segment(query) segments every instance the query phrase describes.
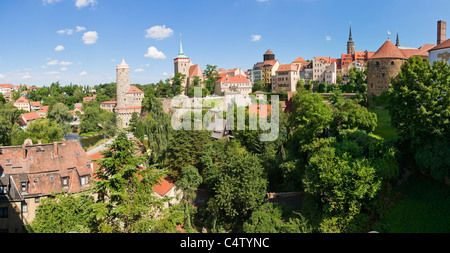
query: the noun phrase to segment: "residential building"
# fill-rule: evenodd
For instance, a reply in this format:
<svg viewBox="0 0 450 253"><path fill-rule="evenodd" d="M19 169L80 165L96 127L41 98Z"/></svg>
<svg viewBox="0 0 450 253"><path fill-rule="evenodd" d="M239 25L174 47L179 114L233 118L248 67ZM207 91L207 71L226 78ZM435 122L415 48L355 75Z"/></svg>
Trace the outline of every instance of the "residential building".
<svg viewBox="0 0 450 253"><path fill-rule="evenodd" d="M31 122L37 119L40 119L41 117L38 113L34 111L35 112L26 113L22 114L20 120L23 125L26 126Z"/></svg>
<svg viewBox="0 0 450 253"><path fill-rule="evenodd" d="M41 105L40 101L34 101L30 102L30 110L32 111L36 111L40 110Z"/></svg>
<svg viewBox="0 0 450 253"><path fill-rule="evenodd" d="M54 193L65 192L71 194L79 193L90 188L92 184L90 180L94 172L92 163L85 151L77 141L68 141L56 142L49 144L33 144L30 140L26 140L24 144L20 146L0 146L0 232L18 233L23 231L24 225L30 224L35 217L36 211L42 198L48 197Z"/></svg>
<svg viewBox="0 0 450 253"><path fill-rule="evenodd" d="M22 96L14 102L14 106L20 110L22 110L21 109L26 111L29 112L31 111L30 101L23 96Z"/></svg>
<svg viewBox="0 0 450 253"><path fill-rule="evenodd" d="M450 39L446 39L446 22L441 20L442 21L438 21L438 32L437 45L434 47L428 50L429 54L429 62L432 63L439 60L445 61L450 64Z"/></svg>
<svg viewBox="0 0 450 253"><path fill-rule="evenodd" d="M253 84L262 80L263 80L262 70L263 62L257 62L253 67L253 68L249 70L249 74L248 75L249 78Z"/></svg>
<svg viewBox="0 0 450 253"><path fill-rule="evenodd" d="M251 81L244 76L242 75L235 75L232 73L224 73L220 75L215 84L215 95L220 95L218 96L233 94L247 95L252 92L252 85Z"/></svg>
<svg viewBox="0 0 450 253"><path fill-rule="evenodd" d="M283 91L296 91L297 85L297 83L300 78L300 65L298 64L282 64L284 65L280 65L277 71L275 71L275 74L272 79L272 91L278 92Z"/></svg>
<svg viewBox="0 0 450 253"><path fill-rule="evenodd" d="M17 86L10 84L0 84L0 93L4 93L3 94L6 92L18 91L19 90Z"/></svg>
<svg viewBox="0 0 450 253"><path fill-rule="evenodd" d="M117 101L108 101L100 103L100 108L106 110L110 112L114 112L114 108L116 107L117 103ZM81 113L81 110L80 111Z"/></svg>
<svg viewBox="0 0 450 253"><path fill-rule="evenodd" d="M42 106L37 112L40 116L42 118L46 118L48 113L49 106Z"/></svg>
<svg viewBox="0 0 450 253"><path fill-rule="evenodd" d="M263 56L263 63L261 67L261 72L265 87L269 87L272 83L272 76L274 76L280 64L278 60L275 59L275 54L269 49L268 49Z"/></svg>

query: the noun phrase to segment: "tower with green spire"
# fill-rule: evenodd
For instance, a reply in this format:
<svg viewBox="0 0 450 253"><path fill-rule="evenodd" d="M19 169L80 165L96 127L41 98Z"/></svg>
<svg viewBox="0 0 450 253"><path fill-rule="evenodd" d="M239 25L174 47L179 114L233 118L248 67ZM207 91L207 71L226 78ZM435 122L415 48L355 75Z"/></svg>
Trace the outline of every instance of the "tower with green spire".
<svg viewBox="0 0 450 253"><path fill-rule="evenodd" d="M178 55L174 60L174 76L176 73L180 73L185 75L185 79L182 85L184 87L186 87L186 79L189 75L189 68L190 68L192 64L189 58L184 54L182 44L181 37L182 37L180 33L180 46Z"/></svg>
<svg viewBox="0 0 450 253"><path fill-rule="evenodd" d="M351 25L350 23L349 39L347 43L347 54L349 54L353 55L355 52L355 47L354 43L352 39Z"/></svg>

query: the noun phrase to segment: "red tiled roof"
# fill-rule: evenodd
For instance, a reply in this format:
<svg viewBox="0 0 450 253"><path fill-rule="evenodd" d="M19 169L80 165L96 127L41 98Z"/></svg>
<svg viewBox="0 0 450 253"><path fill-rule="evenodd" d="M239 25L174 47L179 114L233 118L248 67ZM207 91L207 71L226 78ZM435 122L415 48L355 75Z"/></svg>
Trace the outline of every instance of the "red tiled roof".
<svg viewBox="0 0 450 253"><path fill-rule="evenodd" d="M116 110L129 109L140 109L143 107L141 106L125 106L121 107L117 107L113 108Z"/></svg>
<svg viewBox="0 0 450 253"><path fill-rule="evenodd" d="M40 115L36 112L29 112L31 113L26 113L22 114L22 117L27 121L38 119L40 118Z"/></svg>
<svg viewBox="0 0 450 253"><path fill-rule="evenodd" d="M261 118L267 118L268 114L269 116L271 112L271 105L265 105L251 104L249 107L249 114L255 113Z"/></svg>
<svg viewBox="0 0 450 253"><path fill-rule="evenodd" d="M27 103L30 101L24 97L21 96L21 97L14 102L19 103Z"/></svg>
<svg viewBox="0 0 450 253"><path fill-rule="evenodd" d="M389 40L387 40L375 53L370 59L387 58L392 58L407 59L407 58L400 49L399 49Z"/></svg>
<svg viewBox="0 0 450 253"><path fill-rule="evenodd" d="M40 101L34 101L30 102L30 104L31 106L40 107Z"/></svg>
<svg viewBox="0 0 450 253"><path fill-rule="evenodd" d="M269 48L265 53L265 55L268 54L274 54Z"/></svg>
<svg viewBox="0 0 450 253"><path fill-rule="evenodd" d="M104 101L106 102L101 102L101 104L115 104L118 102L116 101Z"/></svg>
<svg viewBox="0 0 450 253"><path fill-rule="evenodd" d="M265 62L264 60L263 66L268 66L268 65L272 66L275 65L278 60L266 60Z"/></svg>
<svg viewBox="0 0 450 253"><path fill-rule="evenodd" d="M223 74L218 78L217 82L224 83L250 83L250 79L249 81L245 76L241 75L232 76L227 74Z"/></svg>
<svg viewBox="0 0 450 253"><path fill-rule="evenodd" d="M277 71L277 72L288 71L298 71L299 69L299 65L295 64L282 64L284 65L280 65Z"/></svg>
<svg viewBox="0 0 450 253"><path fill-rule="evenodd" d="M48 111L49 106L42 106L40 110L37 112L45 113L49 112Z"/></svg>
<svg viewBox="0 0 450 253"><path fill-rule="evenodd" d="M152 187L155 192L160 195L163 196L171 189L174 187L174 184L167 179L165 178L161 180L157 182L157 184Z"/></svg>
<svg viewBox="0 0 450 253"><path fill-rule="evenodd" d="M293 63L297 63L306 62L302 57L298 57L297 59L293 61Z"/></svg>
<svg viewBox="0 0 450 253"><path fill-rule="evenodd" d="M95 97L84 97L83 100L85 102L89 101L94 100Z"/></svg>
<svg viewBox="0 0 450 253"><path fill-rule="evenodd" d="M326 63L330 63L330 59L332 58L329 57L313 57L318 60Z"/></svg>
<svg viewBox="0 0 450 253"><path fill-rule="evenodd" d="M195 76L202 77L203 75L203 73L199 65L200 64L195 64L197 65L190 66L189 70L189 74L188 77L191 78Z"/></svg>
<svg viewBox="0 0 450 253"><path fill-rule="evenodd" d="M14 85L10 84L0 84L0 87L4 88L8 88L13 89L14 87Z"/></svg>
<svg viewBox="0 0 450 253"><path fill-rule="evenodd" d="M138 88L134 86L130 86L130 88L128 92L126 93L145 93L139 89Z"/></svg>
<svg viewBox="0 0 450 253"><path fill-rule="evenodd" d="M441 43L437 45L436 45L427 51L432 51L440 49L449 48L450 48L450 39L448 39L446 40Z"/></svg>

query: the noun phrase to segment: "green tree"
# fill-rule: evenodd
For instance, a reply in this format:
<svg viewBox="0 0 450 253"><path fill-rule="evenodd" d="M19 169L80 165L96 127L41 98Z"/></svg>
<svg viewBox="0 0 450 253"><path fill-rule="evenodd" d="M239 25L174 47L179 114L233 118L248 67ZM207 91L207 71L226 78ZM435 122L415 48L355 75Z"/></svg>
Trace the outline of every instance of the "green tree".
<svg viewBox="0 0 450 253"><path fill-rule="evenodd" d="M43 143L51 143L57 141L61 141L64 135L64 131L55 121L48 119L37 119L29 124L26 131L27 137L31 139L36 144L39 140Z"/></svg>
<svg viewBox="0 0 450 253"><path fill-rule="evenodd" d="M199 168L200 164L200 158L204 148L211 140L210 133L205 130L194 131L184 130L175 131L175 132L171 139L164 155L164 166L169 172L170 177L176 182L180 178L182 169L190 165Z"/></svg>
<svg viewBox="0 0 450 253"><path fill-rule="evenodd" d="M214 94L215 84L216 81L219 76L218 72L217 71L217 66L215 65L209 65L209 63L204 71L204 76L205 74L206 78L204 81L205 87L209 92L210 94Z"/></svg>
<svg viewBox="0 0 450 253"><path fill-rule="evenodd" d="M165 173L161 170L156 169L157 165L152 165L149 167L143 167L147 160L145 153L138 155L135 142L128 139L125 133L121 132L106 151L102 152L103 157L97 161L99 168L95 173L96 179L93 190L99 197L94 209L96 215L94 221L98 232L118 232L122 233L133 232L151 232L156 226L156 217L162 208L167 198L162 199L154 195L153 187L161 180Z"/></svg>
<svg viewBox="0 0 450 253"><path fill-rule="evenodd" d="M19 121L21 117L21 111L20 111L15 107L14 107L12 103L6 103L4 104L0 103L0 146L4 146L11 145L11 136L10 134L13 128L14 124L19 123Z"/></svg>
<svg viewBox="0 0 450 253"><path fill-rule="evenodd" d="M377 118L376 114L368 111L367 108L360 105L357 100L353 100L351 99L345 100L337 98L334 104L333 109L333 122L331 126L332 132L338 134L341 129L357 129L365 131L368 133L372 133L375 129L377 125Z"/></svg>
<svg viewBox="0 0 450 253"><path fill-rule="evenodd" d="M51 107L49 109L47 118L53 120L59 125L61 129L63 129L65 135L71 131L71 128L69 124L73 119L73 114L72 114L67 106L63 104L58 103Z"/></svg>
<svg viewBox="0 0 450 253"><path fill-rule="evenodd" d="M28 228L29 232L38 233L64 233L75 232L84 233L91 232L92 218L94 215L93 211L94 198L84 194L78 196L71 194L61 193L52 196L51 198L43 198L36 211L36 216Z"/></svg>
<svg viewBox="0 0 450 253"><path fill-rule="evenodd" d="M180 179L175 183L179 188L183 190L184 208L186 219L187 226L190 230L192 227L192 223L191 216L193 212L194 207L190 204L196 197L196 191L198 187L203 181L201 176L198 171L198 169L191 165L182 169Z"/></svg>
<svg viewBox="0 0 450 253"><path fill-rule="evenodd" d="M261 91L267 91L264 86L265 86L264 83L265 83L264 80L260 80L260 81L254 83L252 87L252 92Z"/></svg>
<svg viewBox="0 0 450 253"><path fill-rule="evenodd" d="M415 158L416 163L422 171L441 181L449 176L450 160L447 158L450 151L450 67L448 63L440 61L435 61L432 66L428 61L424 61L418 57L412 57L403 64L397 78L392 80L389 95L388 109L390 113L392 126L396 128L399 136L404 141L409 144L411 156Z"/></svg>
<svg viewBox="0 0 450 253"><path fill-rule="evenodd" d="M186 75L183 74L179 72L177 72L172 79L172 91L174 95L178 95L182 93L182 88L183 88L182 84L186 82L185 81Z"/></svg>
<svg viewBox="0 0 450 253"><path fill-rule="evenodd" d="M258 158L248 152L235 141L228 142L222 141L217 141L207 147L201 159L205 167L204 175L206 182L213 193L207 204L210 217L214 225L217 220L222 223L232 230L249 218L252 212L258 208L262 203L266 194L267 182L265 171Z"/></svg>

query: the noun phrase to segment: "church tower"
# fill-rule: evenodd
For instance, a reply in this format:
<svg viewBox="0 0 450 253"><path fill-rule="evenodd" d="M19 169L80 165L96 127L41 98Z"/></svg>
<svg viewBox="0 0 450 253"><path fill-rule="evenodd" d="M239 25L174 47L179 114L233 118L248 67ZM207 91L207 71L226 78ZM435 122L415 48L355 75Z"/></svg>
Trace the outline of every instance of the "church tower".
<svg viewBox="0 0 450 253"><path fill-rule="evenodd" d="M347 54L349 54L353 55L355 52L355 46L353 41L352 39L351 24L350 26L349 39L347 43Z"/></svg>
<svg viewBox="0 0 450 253"><path fill-rule="evenodd" d="M189 75L189 68L191 67L192 63L191 63L189 58L185 55L184 54L182 46L181 35L180 36L180 47L178 56L174 59L174 74L179 73L184 74L185 76L182 86L184 87L184 91L183 94L187 93L186 91L188 87L186 87L186 82L187 78Z"/></svg>

